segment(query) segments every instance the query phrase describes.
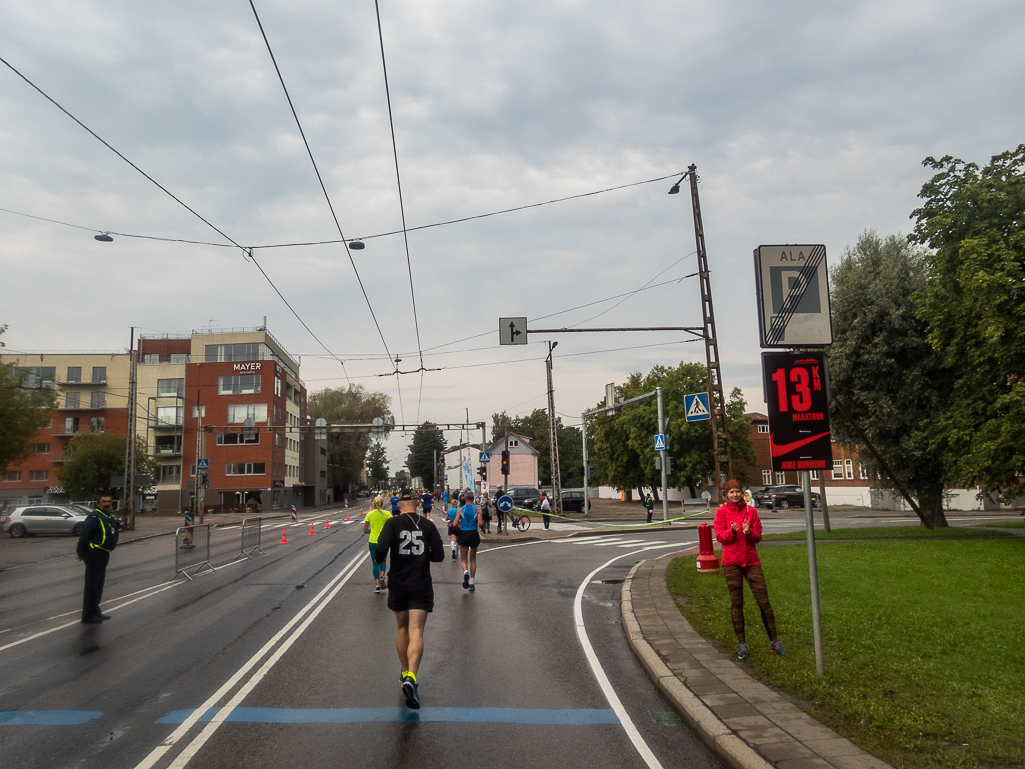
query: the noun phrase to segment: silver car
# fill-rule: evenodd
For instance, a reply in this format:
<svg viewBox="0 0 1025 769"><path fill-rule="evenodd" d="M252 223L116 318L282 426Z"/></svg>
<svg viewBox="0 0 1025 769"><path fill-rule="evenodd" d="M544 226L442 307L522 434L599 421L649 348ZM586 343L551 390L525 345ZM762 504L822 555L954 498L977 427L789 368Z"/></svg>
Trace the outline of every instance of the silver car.
<svg viewBox="0 0 1025 769"><path fill-rule="evenodd" d="M3 522L3 530L16 539L27 535L46 534L68 534L77 536L81 534L84 522L89 513L85 508L75 505L30 505L16 508L5 516Z"/></svg>

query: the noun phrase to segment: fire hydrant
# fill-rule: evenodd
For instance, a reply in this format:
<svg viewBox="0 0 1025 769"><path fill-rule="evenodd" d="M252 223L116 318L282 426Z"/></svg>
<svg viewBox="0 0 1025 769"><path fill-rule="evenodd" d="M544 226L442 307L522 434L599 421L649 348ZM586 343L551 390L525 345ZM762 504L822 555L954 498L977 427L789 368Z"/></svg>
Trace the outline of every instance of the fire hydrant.
<svg viewBox="0 0 1025 769"><path fill-rule="evenodd" d="M712 535L712 526L707 523L702 523L698 526L699 542L699 555L697 558L697 568L699 573L704 574L715 574L719 573L719 563L718 559L714 554Z"/></svg>

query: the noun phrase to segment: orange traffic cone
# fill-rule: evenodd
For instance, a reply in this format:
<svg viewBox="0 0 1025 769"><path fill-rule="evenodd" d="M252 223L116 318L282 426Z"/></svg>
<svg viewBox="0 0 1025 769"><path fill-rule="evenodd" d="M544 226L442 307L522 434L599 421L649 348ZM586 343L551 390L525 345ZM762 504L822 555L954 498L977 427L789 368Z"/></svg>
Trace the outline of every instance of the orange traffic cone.
<svg viewBox="0 0 1025 769"><path fill-rule="evenodd" d="M309 535L311 536L315 536L315 532L313 523L311 520L311 525Z"/></svg>
<svg viewBox="0 0 1025 769"><path fill-rule="evenodd" d="M351 517L349 513L347 511L346 522L351 521Z"/></svg>
<svg viewBox="0 0 1025 769"><path fill-rule="evenodd" d="M327 529L331 528L330 527L329 519L326 518L325 520L325 524L324 528Z"/></svg>
<svg viewBox="0 0 1025 769"><path fill-rule="evenodd" d="M364 515L364 511L362 507L361 506L360 513L361 516Z"/></svg>
<svg viewBox="0 0 1025 769"><path fill-rule="evenodd" d="M283 528L282 533L282 538L279 544L289 544L287 543L286 534L286 530L287 529Z"/></svg>

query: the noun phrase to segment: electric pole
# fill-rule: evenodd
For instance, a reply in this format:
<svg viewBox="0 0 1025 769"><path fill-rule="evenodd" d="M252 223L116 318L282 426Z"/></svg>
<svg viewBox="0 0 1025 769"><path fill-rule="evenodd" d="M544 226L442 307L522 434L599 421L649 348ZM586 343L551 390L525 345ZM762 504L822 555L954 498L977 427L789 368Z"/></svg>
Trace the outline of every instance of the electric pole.
<svg viewBox="0 0 1025 769"><path fill-rule="evenodd" d="M137 377L136 356L134 348L134 327L131 327L131 338L129 354L129 381L127 427L124 477L123 500L124 508L122 512L124 525L127 530L134 530L135 516L135 489L136 443L137 430L136 417L137 385Z"/></svg>
<svg viewBox="0 0 1025 769"><path fill-rule="evenodd" d="M559 342L549 342L549 353L546 360L549 420L551 476L554 499L551 500L551 505L556 514L561 514L561 485L555 409L554 408L554 393L552 377L552 353Z"/></svg>

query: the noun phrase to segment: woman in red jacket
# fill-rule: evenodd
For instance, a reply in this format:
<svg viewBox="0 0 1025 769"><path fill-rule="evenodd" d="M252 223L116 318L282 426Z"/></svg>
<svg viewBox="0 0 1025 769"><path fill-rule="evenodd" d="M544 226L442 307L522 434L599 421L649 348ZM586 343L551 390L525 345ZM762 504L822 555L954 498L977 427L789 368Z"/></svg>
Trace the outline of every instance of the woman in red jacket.
<svg viewBox="0 0 1025 769"><path fill-rule="evenodd" d="M777 638L773 611L769 600L765 579L756 548L757 543L762 540L762 525L755 508L746 504L740 482L730 479L724 485L727 501L717 509L714 520L715 537L723 546L721 560L731 600L732 620L738 640L737 655L740 660L746 659L750 652L746 641L743 608L743 582L746 578L761 611L761 616L770 640L770 651L782 657L786 652Z"/></svg>

